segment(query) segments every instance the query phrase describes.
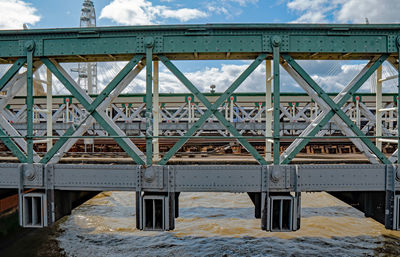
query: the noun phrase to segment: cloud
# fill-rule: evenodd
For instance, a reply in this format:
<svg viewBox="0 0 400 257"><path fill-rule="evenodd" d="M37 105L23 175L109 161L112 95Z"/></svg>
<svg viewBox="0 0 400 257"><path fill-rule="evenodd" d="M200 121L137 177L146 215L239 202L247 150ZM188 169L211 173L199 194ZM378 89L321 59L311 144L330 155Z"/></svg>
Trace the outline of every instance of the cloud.
<svg viewBox="0 0 400 257"><path fill-rule="evenodd" d="M163 8L162 7L160 16L164 18L173 18L183 22L190 21L188 20L199 18L203 18L208 17L206 13L196 9L183 8L175 10L167 9L168 8Z"/></svg>
<svg viewBox="0 0 400 257"><path fill-rule="evenodd" d="M296 12L301 15L293 22L298 22L303 23L307 22L316 23L327 23L328 19L327 17L329 12L336 9L342 0L288 0L287 5L288 9Z"/></svg>
<svg viewBox="0 0 400 257"><path fill-rule="evenodd" d="M339 92L358 74L367 63L367 61L343 61L323 60L311 61L299 60L298 63L326 92ZM216 92L224 92L232 83L249 65L251 61L229 61L215 67L207 67L200 65L202 61L172 61L181 71L183 67L192 67L192 64L199 64L200 68L184 73L187 78L202 92L210 92L210 85L216 85ZM189 92L183 84L159 61L160 69L159 68L160 93L180 93ZM261 63L258 67L242 84L235 92L265 92L265 81L266 77L265 64ZM98 88L100 92L120 71L125 66L127 62L102 62L98 64ZM280 73L281 92L304 92L301 88L282 67ZM145 69L140 73L122 93L144 93L146 85L146 77ZM383 91L389 93L397 92L397 80L390 80L383 83ZM372 76L360 89L359 92L371 92L371 87L375 86L376 77ZM389 64L385 62L383 66L383 78L397 74L397 71ZM57 79L53 80L55 91L58 94L70 94L65 88ZM71 72L71 68L77 68L77 63L63 63L62 65L77 82L78 77L76 72ZM0 75L4 73L9 65L0 65ZM46 76L46 72L43 66L40 70L42 78Z"/></svg>
<svg viewBox="0 0 400 257"><path fill-rule="evenodd" d="M342 5L340 9L335 15L335 19L340 22L363 23L365 22L365 18L369 18L368 19L370 23L387 23L400 22L399 10L400 8L400 0L348 0Z"/></svg>
<svg viewBox="0 0 400 257"><path fill-rule="evenodd" d="M209 13L214 13L218 15L224 14L222 15L224 15L226 19L231 19L236 16L239 16L243 11L243 7L247 6L249 4L256 4L260 1L258 0L224 0L216 1L212 0L214 1L208 1L205 3L205 7Z"/></svg>
<svg viewBox="0 0 400 257"><path fill-rule="evenodd" d="M222 2L231 2L239 4L241 6L245 6L250 3L251 4L255 4L259 1L257 0L222 0Z"/></svg>
<svg viewBox="0 0 400 257"><path fill-rule="evenodd" d="M193 19L204 18L208 16L206 13L197 9L185 8L175 9L162 5L153 5L152 2L145 0L113 0L112 2L103 8L100 15L100 19L107 18L124 25L147 25L160 23L160 20L165 19L176 19L182 22L186 22Z"/></svg>
<svg viewBox="0 0 400 257"><path fill-rule="evenodd" d="M21 0L0 0L0 29L22 29L24 23L33 25L40 20L41 17L36 13L37 9L31 6L32 5Z"/></svg>
<svg viewBox="0 0 400 257"><path fill-rule="evenodd" d="M365 23L365 18L368 18L370 23L391 23L400 21L400 17L397 11L400 7L400 1L396 0L379 0L381 1L373 0L288 0L287 5L288 9L293 11L299 14L299 16L294 22L306 23L304 22L319 23L335 22L342 23Z"/></svg>

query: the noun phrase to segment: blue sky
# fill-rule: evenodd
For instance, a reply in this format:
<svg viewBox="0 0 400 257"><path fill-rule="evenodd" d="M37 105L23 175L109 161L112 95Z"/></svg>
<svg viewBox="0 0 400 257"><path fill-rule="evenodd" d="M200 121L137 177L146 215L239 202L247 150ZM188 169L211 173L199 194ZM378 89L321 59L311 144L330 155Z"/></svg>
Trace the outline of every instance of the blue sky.
<svg viewBox="0 0 400 257"><path fill-rule="evenodd" d="M329 22L352 23L364 23L366 16L372 23L399 22L400 18L397 12L400 7L400 1L396 0L268 0L199 0L195 1L167 0L94 0L99 26L147 24L151 23L155 24L202 23L273 23L300 22L325 23ZM31 22L27 20L31 28L75 27L79 25L80 10L83 0L0 0L0 7L6 3L9 13L13 11L13 7L24 5L32 9L29 13L40 17L39 21ZM24 12L19 12L20 16L19 20L23 20ZM124 19L124 14L131 16Z"/></svg>
<svg viewBox="0 0 400 257"><path fill-rule="evenodd" d="M289 10L286 5L285 1L242 1L244 2L227 1L222 5L229 13L219 13L216 11L208 11L208 5L218 1L177 1L146 1L151 3L155 6L165 6L169 7L173 10L184 8L200 10L209 14L205 17L196 18L183 22L175 18L163 18L157 21L157 23L179 24L180 23L236 23L255 22L266 23L289 22L297 18L296 12ZM43 0L37 1L25 1L37 9L37 14L41 17L40 21L30 26L30 28L74 27L79 26L79 21L80 11L82 4L82 0L61 1ZM100 16L102 9L109 4L113 1L98 0L94 0L97 16ZM120 25L122 24L110 18L102 18L97 20L99 26L107 26Z"/></svg>
<svg viewBox="0 0 400 257"><path fill-rule="evenodd" d="M157 24L250 23L286 23L290 22L311 23L365 23L365 17L372 23L400 23L400 16L398 12L400 8L400 0L276 0L205 0L189 1L177 0L94 0L97 17L97 26L146 25ZM47 28L78 27L83 0L0 0L0 29L21 29L25 22L30 29ZM178 67L203 91L208 91L209 85L216 84L218 92L227 88L235 77L247 67L249 61L207 61L195 62L177 62ZM311 75L317 81L328 91L338 91L346 85L357 73L362 67L359 62L339 62L316 61L303 63L304 67ZM264 91L265 83L265 68L261 65L245 82L239 91ZM161 92L180 92L183 87L165 68L161 66L160 81L164 83ZM281 80L282 91L302 91L291 78L283 72ZM144 88L144 76L139 76L130 89L135 92L141 92ZM100 84L106 83L111 78L103 78L100 73L99 78ZM390 74L394 71L386 65L386 73ZM386 91L390 91L394 89L393 85L389 85ZM368 91L369 86L365 84L364 91ZM336 74L331 74L334 69Z"/></svg>

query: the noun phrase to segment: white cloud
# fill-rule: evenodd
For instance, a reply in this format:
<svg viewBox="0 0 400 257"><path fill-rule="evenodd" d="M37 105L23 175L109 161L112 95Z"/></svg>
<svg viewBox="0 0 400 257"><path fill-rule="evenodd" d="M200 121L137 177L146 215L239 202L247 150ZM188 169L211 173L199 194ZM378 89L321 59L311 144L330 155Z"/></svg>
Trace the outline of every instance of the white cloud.
<svg viewBox="0 0 400 257"><path fill-rule="evenodd" d="M348 0L341 6L340 10L336 13L335 17L337 21L341 22L364 23L367 17L370 23L387 23L400 22L400 17L399 13L400 7L400 0Z"/></svg>
<svg viewBox="0 0 400 257"><path fill-rule="evenodd" d="M299 17L293 22L298 22L325 23L330 22L349 23L365 23L365 18L368 18L370 23L391 23L400 21L400 17L397 10L400 8L400 0L320 0L289 0L287 3L287 7L291 10L299 14Z"/></svg>
<svg viewBox="0 0 400 257"><path fill-rule="evenodd" d="M365 66L367 62L339 61L325 61L298 61L299 65L327 92L338 92L344 88L361 70ZM228 63L215 67L204 67L199 64L200 69L189 72L184 72L185 76L202 92L210 92L210 85L215 84L217 92L224 92L232 83L249 65L251 61L236 61L233 63ZM176 93L189 92L183 84L160 62L160 70L159 74L160 88L160 92L165 93ZM235 92L265 92L265 64L260 64L258 68L249 76ZM98 87L101 91L118 73L126 64L126 62L103 62L98 64ZM282 67L280 80L282 92L304 92L301 88L289 75ZM144 93L146 85L145 69L140 73L122 93ZM384 92L397 92L397 80L384 82L383 89ZM55 91L59 94L70 94L56 78L54 80ZM397 73L387 62L383 66L383 78ZM77 67L77 64L65 63L61 65L70 73L77 82L77 72L70 72L72 67ZM369 80L361 87L360 92L371 92L371 80ZM5 72L6 66L0 64L0 75ZM184 62L173 61L180 70ZM45 77L45 70L42 66L41 74ZM187 63L196 61L184 61Z"/></svg>
<svg viewBox="0 0 400 257"><path fill-rule="evenodd" d="M32 7L31 4L25 2L21 0L0 0L0 29L22 29L24 23L33 25L40 20L41 17L35 12L37 12L36 8Z"/></svg>
<svg viewBox="0 0 400 257"><path fill-rule="evenodd" d="M293 22L298 22L303 23L307 22L314 23L324 23L328 22L327 15L328 17L329 12L333 11L343 0L289 0L287 4L288 8L300 14L299 18L298 18Z"/></svg>
<svg viewBox="0 0 400 257"><path fill-rule="evenodd" d="M183 8L175 10L172 10L167 8L163 8L162 7L160 16L164 18L173 18L183 22L190 21L188 20L199 18L203 18L207 17L207 14L199 10L195 9Z"/></svg>
<svg viewBox="0 0 400 257"><path fill-rule="evenodd" d="M208 16L206 13L197 9L185 8L175 9L162 5L153 5L149 0L113 0L112 2L103 8L100 15L100 19L107 18L124 25L144 25L160 23L160 19L176 19L182 22L186 22L193 19L204 18Z"/></svg>
<svg viewBox="0 0 400 257"><path fill-rule="evenodd" d="M237 3L241 6L246 6L248 3L253 4L257 3L259 1L257 0L224 0L221 2L230 2Z"/></svg>

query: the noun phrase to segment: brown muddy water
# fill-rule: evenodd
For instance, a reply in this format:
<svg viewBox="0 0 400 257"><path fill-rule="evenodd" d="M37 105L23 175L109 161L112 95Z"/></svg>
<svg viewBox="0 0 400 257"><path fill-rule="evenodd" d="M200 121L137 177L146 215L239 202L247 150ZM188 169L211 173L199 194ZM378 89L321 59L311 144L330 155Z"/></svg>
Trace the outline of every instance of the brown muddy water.
<svg viewBox="0 0 400 257"><path fill-rule="evenodd" d="M180 217L176 219L176 230L169 232L147 232L135 230L135 194L130 192L103 192L73 211L72 215L59 224L59 232L56 238L62 253L68 256L113 256L117 257L136 256L400 256L400 233L387 230L380 224L369 218L365 218L362 213L326 193L312 193L302 194L302 211L301 230L289 233L268 233L260 229L260 220L254 219L252 203L246 194L216 193L182 193L180 197Z"/></svg>

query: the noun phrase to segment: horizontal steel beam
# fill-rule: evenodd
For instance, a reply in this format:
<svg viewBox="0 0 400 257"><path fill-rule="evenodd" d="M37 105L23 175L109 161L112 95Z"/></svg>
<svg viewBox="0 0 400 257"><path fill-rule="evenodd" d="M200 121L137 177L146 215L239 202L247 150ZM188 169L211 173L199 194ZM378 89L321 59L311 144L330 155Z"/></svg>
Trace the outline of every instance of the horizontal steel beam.
<svg viewBox="0 0 400 257"><path fill-rule="evenodd" d="M400 190L400 173L395 165L372 164L348 165L270 165L266 166L256 165L241 166L237 165L198 165L194 166L190 165L152 166L146 168L136 165L107 165L37 164L33 165L23 164L0 164L0 188L42 188L49 187L60 190L72 190L95 191L110 190L133 191L178 192L291 192L339 191L383 191L394 185L395 190Z"/></svg>
<svg viewBox="0 0 400 257"><path fill-rule="evenodd" d="M229 59L246 59L251 58L260 53L272 53L271 38L276 35L281 37L280 51L295 54L301 54L303 59L327 58L332 59L363 59L368 58L370 54L384 53L397 54L396 43L397 37L400 33L400 24L369 25L331 24L322 25L294 24L207 24L205 25L174 25L152 26L82 28L66 29L48 29L4 31L0 31L0 58L15 58L24 56L24 46L27 41L33 40L35 44L34 57L53 57L61 61L102 61L126 60L131 58L132 54L145 54L145 38L153 37L155 43L153 50L154 54L167 54L170 59L226 59L229 52Z"/></svg>
<svg viewBox="0 0 400 257"><path fill-rule="evenodd" d="M233 122L232 126L239 130L265 130L265 123L255 122L248 123L244 122ZM134 132L138 130L145 130L145 124L141 122L134 122L130 123L122 122L116 122L117 126L124 131L129 132ZM160 130L187 130L191 125L185 122L181 122L179 123L160 123L159 126ZM309 122L286 122L280 124L281 130L302 130L306 128L309 124ZM226 128L224 126L218 123L205 123L199 128L202 130L212 131L219 130L223 130ZM65 123L53 123L54 130L68 130L71 124ZM46 123L33 123L33 129L46 131ZM26 123L14 123L13 127L19 131L26 131ZM322 129L339 131L340 130L335 123L325 125ZM100 124L93 124L88 130L103 130Z"/></svg>

